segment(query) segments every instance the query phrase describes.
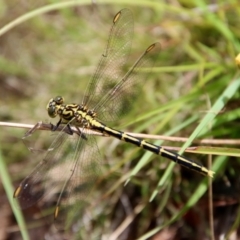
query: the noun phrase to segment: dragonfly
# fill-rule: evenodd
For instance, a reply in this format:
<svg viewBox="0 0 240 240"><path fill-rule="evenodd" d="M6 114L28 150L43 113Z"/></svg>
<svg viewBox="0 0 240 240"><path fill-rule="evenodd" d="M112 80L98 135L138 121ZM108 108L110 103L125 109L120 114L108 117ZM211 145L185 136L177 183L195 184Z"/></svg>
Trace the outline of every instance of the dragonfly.
<svg viewBox="0 0 240 240"><path fill-rule="evenodd" d="M67 211L71 211L73 217L77 213L81 206L85 206L86 200L90 194L101 172L101 158L99 150L97 146L96 138L90 131L98 132L104 135L110 136L134 145L173 161L183 166L207 176L213 177L214 172L188 158L177 153L138 138L109 126L109 122L113 122L118 119L128 111L131 104L134 102L135 96L139 94L139 90L142 86L145 76L140 70L143 68L151 68L161 49L159 42L155 42L148 47L136 61L130 69L126 70L125 65L130 52L133 32L133 13L128 9L123 9L114 16L106 47L101 57L96 70L89 82L84 94L81 104L71 103L65 103L63 96L57 96L51 99L47 105L47 110L48 114L51 118L60 117L56 125L51 125L51 131L59 131L51 144L42 160L30 174L19 184L14 193L14 198L18 199L22 208L27 208L31 206L47 195L49 191L60 187L54 213L54 220L62 219L63 224L68 224L65 215ZM58 180L56 184L52 182L50 188L48 185L52 175L58 176ZM36 131L37 125L25 135L26 137ZM73 208L67 207L77 202L77 207ZM72 138L73 134L78 137Z"/></svg>

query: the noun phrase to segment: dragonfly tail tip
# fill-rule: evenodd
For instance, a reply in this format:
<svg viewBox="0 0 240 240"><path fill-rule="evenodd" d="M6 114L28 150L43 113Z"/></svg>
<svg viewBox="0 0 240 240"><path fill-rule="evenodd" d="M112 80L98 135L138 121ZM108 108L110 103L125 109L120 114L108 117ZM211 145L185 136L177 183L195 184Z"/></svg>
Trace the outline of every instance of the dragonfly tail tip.
<svg viewBox="0 0 240 240"><path fill-rule="evenodd" d="M212 178L214 177L215 172L214 172L210 170L208 172L208 176Z"/></svg>

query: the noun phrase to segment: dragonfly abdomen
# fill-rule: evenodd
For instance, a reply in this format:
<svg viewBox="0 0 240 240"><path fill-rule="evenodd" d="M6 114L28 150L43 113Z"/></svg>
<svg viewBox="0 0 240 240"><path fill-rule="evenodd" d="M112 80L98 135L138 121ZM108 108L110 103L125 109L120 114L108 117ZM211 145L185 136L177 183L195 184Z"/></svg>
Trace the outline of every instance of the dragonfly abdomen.
<svg viewBox="0 0 240 240"><path fill-rule="evenodd" d="M213 177L213 171L209 170L199 163L195 162L192 160L180 155L175 152L170 151L160 146L155 145L144 140L140 139L137 138L118 130L108 127L101 123L96 121L96 123L94 127L96 130L119 139L120 140L131 143L139 147L152 152L158 155L160 155L179 164L192 170L194 170L204 175L208 176Z"/></svg>

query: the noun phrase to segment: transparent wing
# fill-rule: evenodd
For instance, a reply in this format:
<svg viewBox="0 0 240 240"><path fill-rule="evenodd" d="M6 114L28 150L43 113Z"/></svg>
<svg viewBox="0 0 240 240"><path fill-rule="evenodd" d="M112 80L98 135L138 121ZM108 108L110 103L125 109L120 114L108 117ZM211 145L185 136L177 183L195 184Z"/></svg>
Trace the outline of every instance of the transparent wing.
<svg viewBox="0 0 240 240"><path fill-rule="evenodd" d="M90 193L96 183L101 171L100 166L100 162L101 158L94 135L87 135L87 140L79 141L78 145L76 149L71 170L71 175L66 181L62 188L61 193L59 196L54 216L55 224L57 228L61 228L68 229L74 221L74 223L79 221L81 214L85 209L88 204L91 200L90 197Z"/></svg>
<svg viewBox="0 0 240 240"><path fill-rule="evenodd" d="M41 199L45 195L51 191L55 194L57 185L54 184L55 180L51 182L52 178L60 176L54 173L55 176L51 176L51 172L60 162L66 160L62 156L64 152L68 151L68 142L69 136L63 132L60 132L57 136L52 143L45 156L41 162L35 168L30 175L29 175L20 183L19 187L15 190L14 197L18 199L20 204L21 208L27 208L31 206ZM52 186L46 185L46 181L47 182Z"/></svg>
<svg viewBox="0 0 240 240"><path fill-rule="evenodd" d="M113 20L113 24L111 28L106 48L101 58L95 73L89 83L83 98L82 104L86 106L91 110L107 92L116 85L116 84L122 76L122 69L127 60L131 47L131 42L133 34L133 17L131 11L128 9L123 9L116 14Z"/></svg>
<svg viewBox="0 0 240 240"><path fill-rule="evenodd" d="M137 96L141 93L141 89L143 85L146 80L149 73L150 69L146 72L140 71L142 68L151 68L153 65L159 53L160 49L160 43L155 43L150 45L134 64L130 70L120 79L116 85L112 87L112 89L108 91L96 105L93 109L97 114L98 118L103 121L112 121L128 112L134 101Z"/></svg>
<svg viewBox="0 0 240 240"><path fill-rule="evenodd" d="M44 197L49 197L50 198L54 196L68 196L74 190L75 195L72 199L81 199L79 194L75 193L77 188L82 189L81 194L83 198L90 190L92 180L95 180L98 175L100 170L99 163L100 158L96 143L92 137L82 138L77 135L69 135L64 132L60 132L55 139L48 150L44 158L37 166L30 175L24 179L14 193L14 197L18 199L20 204L21 208L28 208Z"/></svg>

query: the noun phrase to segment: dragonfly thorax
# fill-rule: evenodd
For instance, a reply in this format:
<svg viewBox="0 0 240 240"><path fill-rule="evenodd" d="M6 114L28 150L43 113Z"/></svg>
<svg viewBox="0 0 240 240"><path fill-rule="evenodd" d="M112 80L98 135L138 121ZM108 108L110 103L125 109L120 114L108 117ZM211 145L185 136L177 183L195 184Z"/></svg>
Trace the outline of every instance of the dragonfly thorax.
<svg viewBox="0 0 240 240"><path fill-rule="evenodd" d="M51 99L48 103L46 109L47 107L48 115L52 118L56 118L54 117L59 116L61 120L61 124L62 123L66 124L71 122L72 125L75 125L88 127L92 120L96 117L96 113L92 110L89 110L85 105L75 104L76 103L68 104L64 104L64 98L60 96Z"/></svg>

